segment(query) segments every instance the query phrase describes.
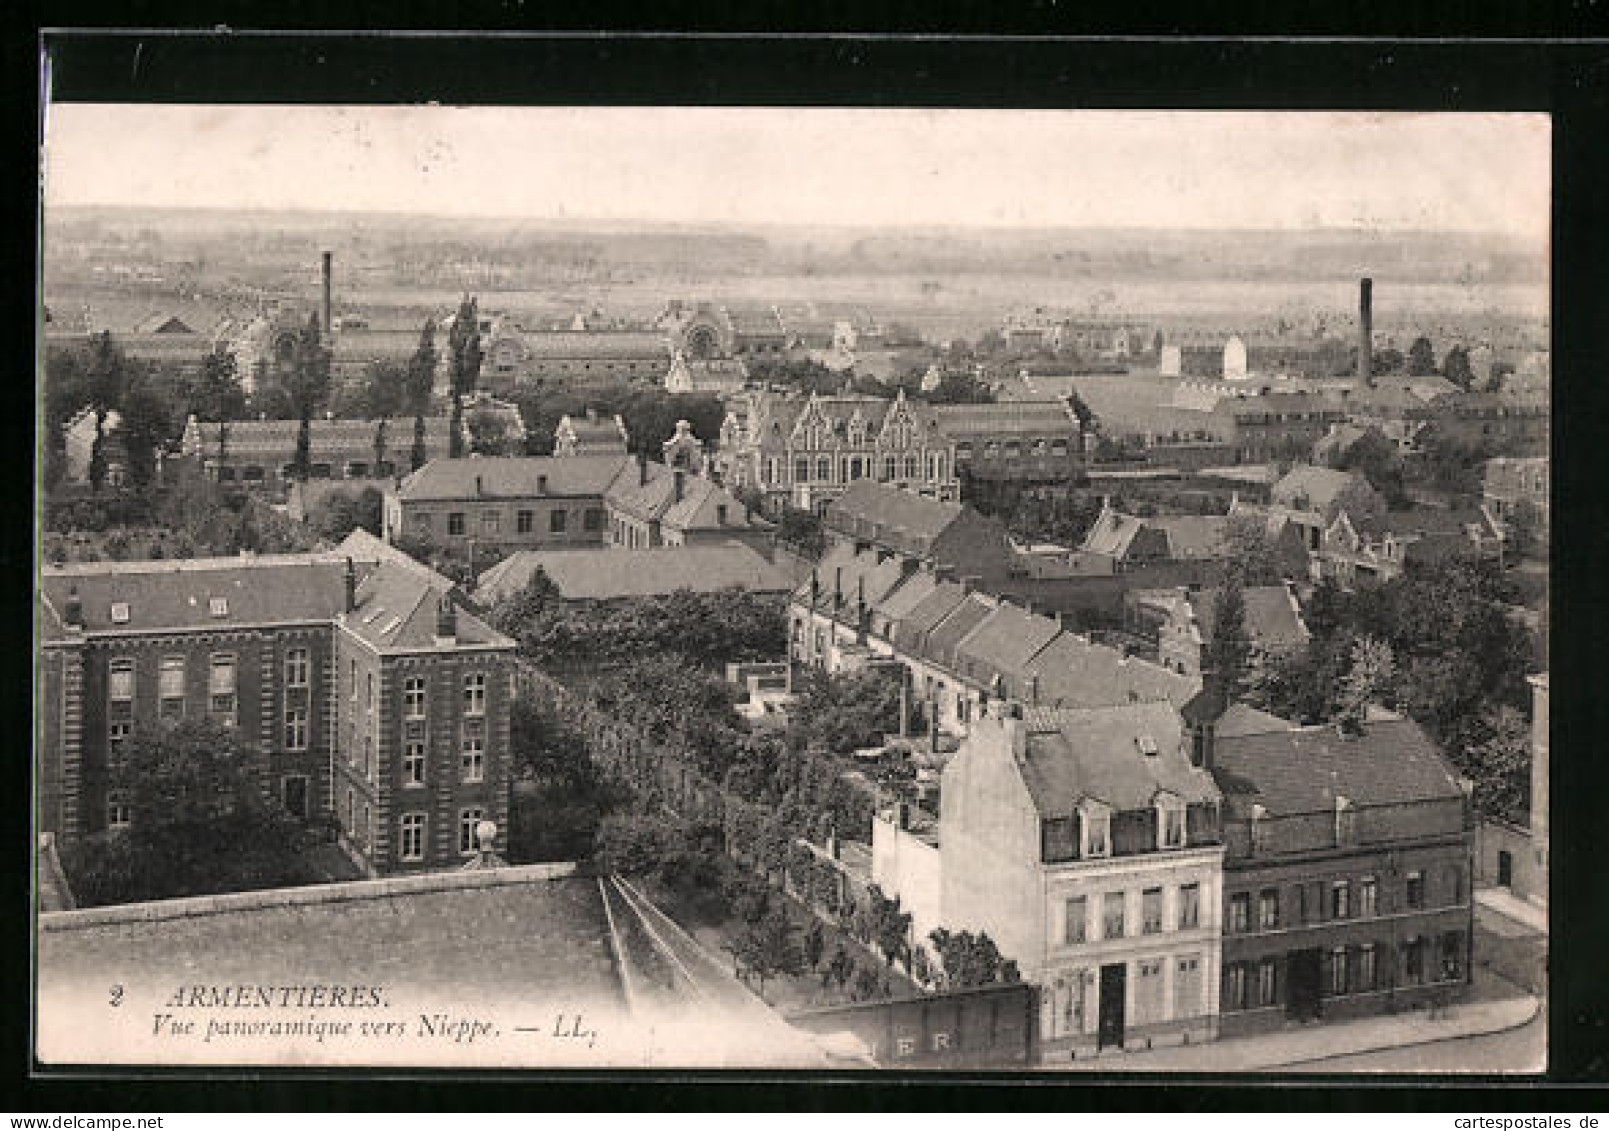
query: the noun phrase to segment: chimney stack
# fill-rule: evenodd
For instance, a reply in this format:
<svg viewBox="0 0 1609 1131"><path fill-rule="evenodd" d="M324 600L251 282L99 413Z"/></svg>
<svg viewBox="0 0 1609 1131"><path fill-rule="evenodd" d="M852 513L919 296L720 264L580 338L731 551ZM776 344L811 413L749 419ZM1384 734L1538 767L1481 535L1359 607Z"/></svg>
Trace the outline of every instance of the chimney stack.
<svg viewBox="0 0 1609 1131"><path fill-rule="evenodd" d="M1372 278L1365 277L1360 280L1359 306L1358 377L1370 388L1375 384L1372 369Z"/></svg>
<svg viewBox="0 0 1609 1131"><path fill-rule="evenodd" d="M332 251L325 250L322 255L322 324L326 341L333 341L332 280Z"/></svg>
<svg viewBox="0 0 1609 1131"><path fill-rule="evenodd" d="M648 461L646 453L639 453L638 457L639 479L639 486L645 486L648 480Z"/></svg>
<svg viewBox="0 0 1609 1131"><path fill-rule="evenodd" d="M356 598L357 580L354 562L351 557L347 557L345 564L345 612L350 613L356 610Z"/></svg>
<svg viewBox="0 0 1609 1131"><path fill-rule="evenodd" d="M449 593L443 592L438 600L436 631L437 644L452 644L456 638L456 608Z"/></svg>

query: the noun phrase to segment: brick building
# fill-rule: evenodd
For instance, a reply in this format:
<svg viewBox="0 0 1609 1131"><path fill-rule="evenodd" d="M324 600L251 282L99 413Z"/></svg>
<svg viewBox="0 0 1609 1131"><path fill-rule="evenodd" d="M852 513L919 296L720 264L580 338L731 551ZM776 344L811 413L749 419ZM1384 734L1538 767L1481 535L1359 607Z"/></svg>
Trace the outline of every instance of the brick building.
<svg viewBox="0 0 1609 1131"><path fill-rule="evenodd" d="M113 787L119 754L133 729L182 718L207 718L238 730L242 758L265 795L301 819L333 814L350 851L376 872L452 867L471 853L473 824L483 818L504 824L508 779L507 721L513 644L466 611L450 582L419 565L389 559L359 564L332 553L251 558L85 564L44 568L39 588L39 826L66 844L143 819Z"/></svg>
<svg viewBox="0 0 1609 1131"><path fill-rule="evenodd" d="M1228 716L1212 710L1210 694L1192 708L1204 740L1204 757L1224 795L1222 1036L1272 1031L1301 1021L1347 1019L1420 1006L1460 995L1471 981L1473 823L1465 787L1416 723L1374 711L1359 735L1344 735L1333 727L1299 727L1235 707Z"/></svg>
<svg viewBox="0 0 1609 1131"><path fill-rule="evenodd" d="M508 549L604 545L609 524L603 497L616 481L639 475L639 465L627 456L579 456L436 459L406 477L385 497L383 534L389 542L403 536L424 539L459 553L467 553L470 545Z"/></svg>
<svg viewBox="0 0 1609 1131"><path fill-rule="evenodd" d="M299 421L292 419L225 422L201 422L191 415L181 439L181 453L201 466L209 477L221 483L251 487L285 488L291 483ZM414 419L405 417L384 421L340 419L313 419L310 423L309 478L314 479L365 479L392 476L410 469L414 435ZM450 448L451 420L447 417L426 417L425 422L425 454L428 461L446 456Z"/></svg>
<svg viewBox="0 0 1609 1131"><path fill-rule="evenodd" d="M992 404L942 405L933 408L940 430L954 442L957 471L973 478L1028 483L1072 483L1083 473L1086 447L1079 420L1067 400L1015 401Z"/></svg>

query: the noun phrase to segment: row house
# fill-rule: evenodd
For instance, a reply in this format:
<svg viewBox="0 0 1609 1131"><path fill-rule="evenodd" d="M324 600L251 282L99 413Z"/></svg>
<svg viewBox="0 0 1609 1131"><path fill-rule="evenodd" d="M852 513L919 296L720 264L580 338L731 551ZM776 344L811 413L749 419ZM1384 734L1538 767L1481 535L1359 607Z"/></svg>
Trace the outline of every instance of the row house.
<svg viewBox="0 0 1609 1131"><path fill-rule="evenodd" d="M951 734L964 734L991 702L1013 697L1034 706L1092 707L1156 698L1182 703L1195 693L1198 682L1061 629L1059 621L979 590L944 567L935 568L873 548L842 544L832 547L789 601L791 660L837 673L877 662L895 661L906 670L910 698L931 726Z"/></svg>
<svg viewBox="0 0 1609 1131"><path fill-rule="evenodd" d="M722 426L717 469L724 483L759 490L769 509L787 505L821 512L853 483L866 481L907 487L922 495L949 501L960 497L954 441L942 431L936 412L924 403L906 400L903 390L891 400L865 396L789 397L764 392L736 400Z"/></svg>
<svg viewBox="0 0 1609 1131"><path fill-rule="evenodd" d="M869 549L934 568L941 568L985 586L997 585L1016 571L1016 557L1004 524L958 502L934 499L906 489L865 481L853 484L828 506L823 519L823 527L831 542Z"/></svg>
<svg viewBox="0 0 1609 1131"><path fill-rule="evenodd" d="M202 422L190 416L180 442L182 455L203 469L208 477L222 484L252 488L285 488L293 481L299 423L298 419L215 422ZM310 420L309 478L320 480L364 480L396 476L412 468L416 421L408 416L382 421L326 418ZM450 449L451 419L445 416L424 418L424 454L426 461L446 457Z"/></svg>
<svg viewBox="0 0 1609 1131"><path fill-rule="evenodd" d="M86 564L44 568L39 581L39 825L66 845L162 816L140 812L122 782L128 740L135 732L187 719L205 719L234 730L245 768L265 797L299 819L334 817L349 850L372 872L451 867L473 852L473 827L484 818L501 824L506 814L508 701L513 643L468 613L450 582L417 564L378 559L360 564L333 553L250 558Z"/></svg>

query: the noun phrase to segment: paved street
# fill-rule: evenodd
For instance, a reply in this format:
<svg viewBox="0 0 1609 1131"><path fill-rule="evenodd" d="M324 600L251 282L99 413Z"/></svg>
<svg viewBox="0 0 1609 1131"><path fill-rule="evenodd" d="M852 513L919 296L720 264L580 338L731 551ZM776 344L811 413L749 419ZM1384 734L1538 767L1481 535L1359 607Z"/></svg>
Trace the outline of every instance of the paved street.
<svg viewBox="0 0 1609 1131"><path fill-rule="evenodd" d="M1518 1028L1509 1031L1427 1044L1333 1058L1290 1066L1281 1071L1312 1073L1463 1073L1486 1074L1541 1072L1546 1065L1547 1014L1545 1004L1533 1020Z"/></svg>

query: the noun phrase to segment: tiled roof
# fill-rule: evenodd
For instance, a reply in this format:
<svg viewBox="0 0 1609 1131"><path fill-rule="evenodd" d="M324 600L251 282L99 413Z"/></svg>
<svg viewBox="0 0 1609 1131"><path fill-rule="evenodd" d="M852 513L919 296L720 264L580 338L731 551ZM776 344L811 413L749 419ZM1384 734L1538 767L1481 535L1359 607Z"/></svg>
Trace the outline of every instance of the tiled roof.
<svg viewBox="0 0 1609 1131"><path fill-rule="evenodd" d="M1213 802L1220 796L1210 774L1191 765L1181 748L1181 719L1169 703L1141 703L1083 709L1027 709L1024 721L1029 730L1027 749L1019 763L1025 783L1042 817L1069 816L1082 798L1097 800L1120 812L1152 807L1160 790L1190 803ZM1155 754L1143 752L1147 745Z"/></svg>
<svg viewBox="0 0 1609 1131"><path fill-rule="evenodd" d="M935 500L904 489L867 480L857 480L828 506L824 522L830 529L870 539L915 554L928 554L937 540L964 512L963 504Z"/></svg>
<svg viewBox="0 0 1609 1131"><path fill-rule="evenodd" d="M1331 811L1338 793L1356 807L1430 800L1454 800L1463 797L1457 777L1419 726L1410 720L1397 718L1369 721L1362 736L1345 738L1333 727L1277 727L1259 732L1217 737L1214 776L1237 809L1248 809L1255 801L1272 816Z"/></svg>
<svg viewBox="0 0 1609 1131"><path fill-rule="evenodd" d="M1225 537L1228 526L1228 517L1213 515L1184 515L1180 516L1161 516L1142 519L1143 524L1163 531L1168 537L1170 558L1178 559L1218 558L1226 552Z"/></svg>
<svg viewBox="0 0 1609 1131"><path fill-rule="evenodd" d="M539 566L556 585L561 595L567 600L605 600L663 595L683 589L705 594L735 587L758 593L785 593L792 588L788 575L745 544L735 542L717 545L630 550L613 548L593 550L523 551L516 553L483 576L475 598L485 605L525 588Z"/></svg>
<svg viewBox="0 0 1609 1131"><path fill-rule="evenodd" d="M497 648L513 648L515 643L466 610L451 581L420 565L389 560L381 562L358 586L355 609L346 615L345 629L380 651L415 651L435 648L439 606L444 599L454 605L455 637L458 645L482 645Z"/></svg>
<svg viewBox="0 0 1609 1131"><path fill-rule="evenodd" d="M1256 586L1243 589L1246 630L1252 641L1261 647L1277 649L1299 645L1307 639L1307 631L1295 607L1290 593L1282 586ZM1201 632L1203 645L1211 642L1216 621L1218 602L1222 594L1221 588L1204 588L1188 593L1187 598Z"/></svg>
<svg viewBox="0 0 1609 1131"><path fill-rule="evenodd" d="M962 586L949 582L941 582L907 614L896 619L892 629L893 643L903 651L909 651L918 643L921 637L939 624L969 596Z"/></svg>
<svg viewBox="0 0 1609 1131"><path fill-rule="evenodd" d="M1061 632L1057 622L1050 618L1034 614L1009 603L1002 603L983 619L959 645L957 655L962 667L975 664L978 677L987 680L995 675L1020 677L1027 663Z"/></svg>
<svg viewBox="0 0 1609 1131"><path fill-rule="evenodd" d="M635 473L634 462L629 456L607 456L463 458L433 460L403 479L397 494L404 502L436 501L483 498L537 498L539 476L547 476L546 495L562 497L602 497L621 476Z"/></svg>
<svg viewBox="0 0 1609 1131"><path fill-rule="evenodd" d="M953 671L957 666L957 653L960 642L974 630L997 606L998 602L983 594L971 593L928 633L926 645L921 651L928 658Z"/></svg>
<svg viewBox="0 0 1609 1131"><path fill-rule="evenodd" d="M1322 510L1333 502L1353 481L1357 473L1340 471L1312 465L1300 465L1295 467L1274 485L1272 491L1275 502L1293 500L1299 497L1305 497L1310 507L1317 510Z"/></svg>
<svg viewBox="0 0 1609 1131"><path fill-rule="evenodd" d="M1115 650L1066 632L1053 639L1026 664L1024 686L1014 689L1016 694L1033 699L1025 680L1037 677L1037 702L1041 704L1086 707L1126 703L1132 701L1166 700L1179 708L1199 690L1200 682L1144 660L1125 656Z"/></svg>
<svg viewBox="0 0 1609 1131"><path fill-rule="evenodd" d="M62 624L71 591L77 589L85 632L154 632L184 630L225 629L240 625L330 620L344 607L345 562L331 553L237 558L179 559L114 563L104 562L43 567L39 581L41 596L50 616L45 623L53 630ZM113 604L119 606L119 620L113 621Z"/></svg>

